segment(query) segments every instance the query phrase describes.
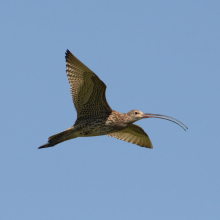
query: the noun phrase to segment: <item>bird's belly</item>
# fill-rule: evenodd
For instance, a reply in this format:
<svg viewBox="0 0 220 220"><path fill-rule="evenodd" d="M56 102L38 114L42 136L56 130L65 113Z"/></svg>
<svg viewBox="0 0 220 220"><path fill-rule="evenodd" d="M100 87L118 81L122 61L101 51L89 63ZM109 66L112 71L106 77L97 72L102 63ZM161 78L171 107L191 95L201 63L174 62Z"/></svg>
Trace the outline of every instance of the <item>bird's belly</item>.
<svg viewBox="0 0 220 220"><path fill-rule="evenodd" d="M117 132L118 131L126 128L127 126L117 126L111 123L106 123L106 121L103 122L102 120L97 120L95 121L91 121L83 123L80 124L75 127L77 127L76 129L79 137L80 137L99 136L108 134L113 132Z"/></svg>

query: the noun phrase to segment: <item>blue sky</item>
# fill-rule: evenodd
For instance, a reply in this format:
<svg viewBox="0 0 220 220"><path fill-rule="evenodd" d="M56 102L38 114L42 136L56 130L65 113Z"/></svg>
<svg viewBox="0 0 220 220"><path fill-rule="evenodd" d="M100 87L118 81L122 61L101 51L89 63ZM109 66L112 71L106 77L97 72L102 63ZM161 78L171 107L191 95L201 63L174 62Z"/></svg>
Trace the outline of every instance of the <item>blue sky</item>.
<svg viewBox="0 0 220 220"><path fill-rule="evenodd" d="M113 1L24 1L5 1L0 3L0 24L1 36L0 64L1 118L0 129L1 133L0 174L1 172L0 218L21 220L50 219L56 220L65 219L95 220L129 219L170 219L220 219L220 178L219 174L220 136L219 104L220 86L220 31L219 27L220 17L220 1L127 1L123 0ZM101 78L107 86L107 100L112 108L121 112L127 112L133 109L139 109L144 112L164 114L177 118L189 127L187 133L177 125L164 120L148 119L137 122L148 134L154 146L153 150L144 148L105 136L86 138L79 138L62 143L52 148L37 150L39 146L47 142L47 138L72 126L76 118L76 112L71 98L69 86L65 71L65 52L67 48Z"/></svg>

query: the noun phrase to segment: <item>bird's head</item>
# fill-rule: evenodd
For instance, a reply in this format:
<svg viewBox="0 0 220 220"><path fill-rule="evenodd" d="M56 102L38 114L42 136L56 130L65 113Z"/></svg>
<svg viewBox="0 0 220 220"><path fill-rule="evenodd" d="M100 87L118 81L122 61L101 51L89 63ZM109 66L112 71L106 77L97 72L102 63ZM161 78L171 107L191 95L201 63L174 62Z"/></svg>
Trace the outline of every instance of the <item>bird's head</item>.
<svg viewBox="0 0 220 220"><path fill-rule="evenodd" d="M143 119L145 114L139 110L132 110L128 112L127 115L130 116L133 122Z"/></svg>
<svg viewBox="0 0 220 220"><path fill-rule="evenodd" d="M189 128L180 121L172 117L164 115L157 114L145 113L144 113L139 110L132 110L128 112L127 115L131 117L132 122L133 122L146 118L158 118L170 121L174 123L175 123L181 127L185 130L186 130Z"/></svg>

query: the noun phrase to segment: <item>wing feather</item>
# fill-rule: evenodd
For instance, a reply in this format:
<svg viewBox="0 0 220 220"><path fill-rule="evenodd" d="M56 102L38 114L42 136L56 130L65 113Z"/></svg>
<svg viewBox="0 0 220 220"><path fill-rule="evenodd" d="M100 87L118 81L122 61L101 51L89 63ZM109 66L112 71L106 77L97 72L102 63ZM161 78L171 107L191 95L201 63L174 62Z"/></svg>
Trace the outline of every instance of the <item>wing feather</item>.
<svg viewBox="0 0 220 220"><path fill-rule="evenodd" d="M105 94L106 90L106 86L104 82L100 80L98 76L91 70L80 61L68 50L66 52L66 70L71 89L72 98L77 112L77 116L78 120L81 119L90 118L94 117L107 115L112 112L112 110L107 102Z"/></svg>
<svg viewBox="0 0 220 220"><path fill-rule="evenodd" d="M142 128L134 124L129 125L126 129L125 129L115 132L106 135L112 137L138 145L142 147L151 148L153 148L150 138L148 136Z"/></svg>

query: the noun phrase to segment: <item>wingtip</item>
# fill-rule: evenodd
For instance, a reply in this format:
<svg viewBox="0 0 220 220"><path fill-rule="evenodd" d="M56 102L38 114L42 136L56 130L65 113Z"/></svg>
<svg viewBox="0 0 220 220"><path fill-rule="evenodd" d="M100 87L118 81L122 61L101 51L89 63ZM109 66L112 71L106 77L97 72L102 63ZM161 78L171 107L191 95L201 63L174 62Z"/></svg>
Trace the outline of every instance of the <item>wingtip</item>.
<svg viewBox="0 0 220 220"><path fill-rule="evenodd" d="M152 145L145 145L140 147L148 148L148 149L153 149L153 146ZM140 146L140 145L139 145Z"/></svg>
<svg viewBox="0 0 220 220"><path fill-rule="evenodd" d="M71 52L67 49L65 53L65 57L66 61L68 60L69 62L69 60L74 58L77 59Z"/></svg>
<svg viewBox="0 0 220 220"><path fill-rule="evenodd" d="M68 54L71 54L71 52L67 49L65 53L65 54L67 58Z"/></svg>

